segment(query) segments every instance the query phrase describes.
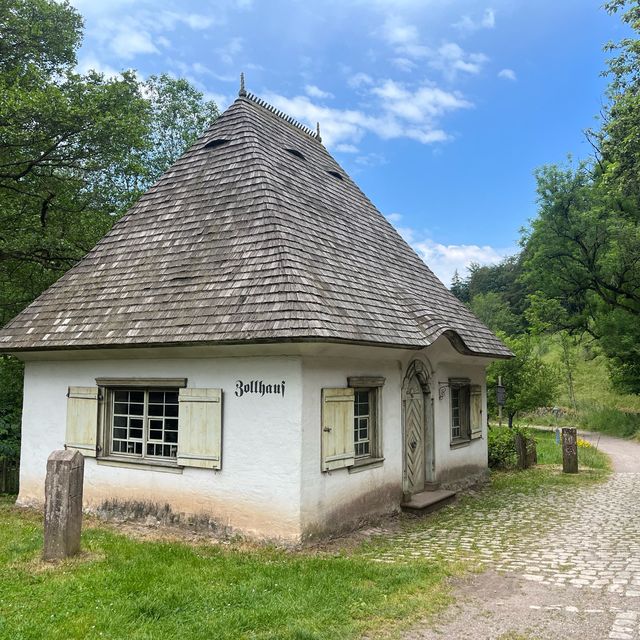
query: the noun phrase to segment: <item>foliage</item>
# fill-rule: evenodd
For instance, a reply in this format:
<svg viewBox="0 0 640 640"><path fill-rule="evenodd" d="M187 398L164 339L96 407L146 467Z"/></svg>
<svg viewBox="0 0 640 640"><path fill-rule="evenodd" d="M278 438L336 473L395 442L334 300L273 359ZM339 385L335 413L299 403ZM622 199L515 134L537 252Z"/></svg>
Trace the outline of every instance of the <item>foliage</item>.
<svg viewBox="0 0 640 640"><path fill-rule="evenodd" d="M75 73L76 55L82 39L82 18L68 3L51 0L14 0L0 3L0 203L0 326L18 313L93 247L123 212L149 187L219 113L214 103L208 101L186 81L162 75L141 83L133 71L111 79L92 71L85 75ZM9 422L16 420L18 402L8 391L0 408L0 446L9 446Z"/></svg>
<svg viewBox="0 0 640 640"><path fill-rule="evenodd" d="M640 194L640 125L638 114L640 107L640 41L633 37L626 37L617 43L609 42L605 47L605 51L616 54L608 60L608 74L611 79L608 89L609 104L606 110L602 130L595 135L597 148L607 183L610 189L622 195L632 197L637 205ZM622 21L637 33L640 32L640 8L635 0L611 0L603 6L611 15L620 12Z"/></svg>
<svg viewBox="0 0 640 640"><path fill-rule="evenodd" d="M560 443L556 443L555 431L531 430L535 437L538 460L538 464L549 465L562 465L562 447ZM578 463L581 470L588 469L609 470L611 465L609 457L604 453L598 449L597 444L593 445L587 441L578 438Z"/></svg>
<svg viewBox="0 0 640 640"><path fill-rule="evenodd" d="M509 305L505 300L502 294L494 292L489 292L485 293L478 293L472 299L469 306L475 315L488 327L495 332L502 332L508 335L516 335L520 330L520 322L518 318L512 311Z"/></svg>
<svg viewBox="0 0 640 640"><path fill-rule="evenodd" d="M488 431L488 464L490 469L512 469L516 467L517 459L517 454L515 444L515 430L496 427L490 427Z"/></svg>
<svg viewBox="0 0 640 640"><path fill-rule="evenodd" d="M149 150L144 156L142 163L147 172L145 188L156 181L164 172L204 130L214 122L220 114L214 101L204 101L202 93L198 91L186 80L173 78L166 74L150 76L142 85L142 93L148 102L151 110L149 138Z"/></svg>
<svg viewBox="0 0 640 640"><path fill-rule="evenodd" d="M539 214L523 238L525 261L525 281L539 292L537 296L549 299L553 329L574 332L588 332L595 337L608 358L613 382L620 389L640 394L640 157L640 41L635 37L627 37L616 43L607 43L605 50L614 54L608 61L609 85L601 130L588 134L595 151L593 161L572 166L546 166L537 171ZM612 0L604 5L609 14L620 13L622 21L638 34L640 30L640 9L636 1Z"/></svg>
<svg viewBox="0 0 640 640"><path fill-rule="evenodd" d="M558 390L559 378L556 368L545 363L535 351L534 341L529 335L518 337L510 337L502 336L504 341L514 354L515 358L495 362L489 367L488 372L487 384L490 389L496 388L499 376L505 389L506 397L504 408L508 417L509 426L512 426L515 416L519 413L533 410L541 406L546 406L552 403L556 396ZM489 397L490 408L495 412L495 399L490 392Z"/></svg>
<svg viewBox="0 0 640 640"><path fill-rule="evenodd" d="M640 413L627 412L611 407L594 407L589 411L585 412L581 420L581 426L588 430L602 432L611 435L624 438L637 437L640 432Z"/></svg>
<svg viewBox="0 0 640 640"><path fill-rule="evenodd" d="M489 430L489 466L493 469L512 469L516 467L517 459L515 444L516 433L535 440L538 461L539 465L562 465L562 446L556 443L554 431L548 431L518 428L509 429L505 427L491 426ZM606 470L611 466L608 456L586 441L579 438L579 464L581 468L598 469Z"/></svg>
<svg viewBox="0 0 640 640"><path fill-rule="evenodd" d="M69 4L43 0L23 0L0 5L0 25L3 35L0 52L10 43L12 49L0 61L0 123L0 262L0 324L7 321L78 260L103 236L113 223L218 114L215 103L203 101L202 95L185 81L153 76L141 84L133 72L123 72L119 78L107 78L93 71L85 75L75 74L76 52L81 43L81 18Z"/></svg>
<svg viewBox="0 0 640 640"><path fill-rule="evenodd" d="M23 363L15 358L8 356L0 356L0 457L6 457L12 459L17 459L19 455L23 377Z"/></svg>
<svg viewBox="0 0 640 640"><path fill-rule="evenodd" d="M505 258L500 264L481 266L475 263L469 266L467 276L463 279L456 270L450 288L451 292L463 302L490 328L495 331L501 331L511 335L522 333L525 327L523 313L527 291L522 279L522 256L516 255Z"/></svg>

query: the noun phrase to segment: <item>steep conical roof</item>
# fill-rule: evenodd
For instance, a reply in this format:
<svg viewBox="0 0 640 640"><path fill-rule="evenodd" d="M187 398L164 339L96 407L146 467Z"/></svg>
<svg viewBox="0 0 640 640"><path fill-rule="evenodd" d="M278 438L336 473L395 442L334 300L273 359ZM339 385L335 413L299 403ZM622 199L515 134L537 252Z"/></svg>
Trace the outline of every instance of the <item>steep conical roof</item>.
<svg viewBox="0 0 640 640"><path fill-rule="evenodd" d="M161 178L82 260L0 331L0 349L6 351L115 346L296 341L341 341L417 348L427 346L444 332L461 352L507 357L509 352L502 343L476 318L440 282L323 147L317 136L249 94L237 99L211 127Z"/></svg>

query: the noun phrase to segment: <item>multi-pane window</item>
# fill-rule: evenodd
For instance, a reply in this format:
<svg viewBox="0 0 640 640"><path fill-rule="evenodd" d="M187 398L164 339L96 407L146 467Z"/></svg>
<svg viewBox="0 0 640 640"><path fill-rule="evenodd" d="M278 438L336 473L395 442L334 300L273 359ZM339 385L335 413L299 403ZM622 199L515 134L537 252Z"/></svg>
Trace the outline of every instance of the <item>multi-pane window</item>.
<svg viewBox="0 0 640 640"><path fill-rule="evenodd" d="M468 380L460 379L450 380L451 416L451 440L456 441L469 440L470 436L470 384Z"/></svg>
<svg viewBox="0 0 640 640"><path fill-rule="evenodd" d="M371 454L372 443L373 415L374 409L372 401L373 391L366 389L356 389L354 397L354 432L355 458L370 456Z"/></svg>
<svg viewBox="0 0 640 640"><path fill-rule="evenodd" d="M178 438L178 391L174 389L159 390L153 389L116 389L111 392L111 452L115 454L125 454L139 457L166 458L176 458Z"/></svg>
<svg viewBox="0 0 640 640"><path fill-rule="evenodd" d="M451 425L451 435L452 439L460 438L461 433L460 410L460 387L454 386L451 390L451 416L452 420Z"/></svg>

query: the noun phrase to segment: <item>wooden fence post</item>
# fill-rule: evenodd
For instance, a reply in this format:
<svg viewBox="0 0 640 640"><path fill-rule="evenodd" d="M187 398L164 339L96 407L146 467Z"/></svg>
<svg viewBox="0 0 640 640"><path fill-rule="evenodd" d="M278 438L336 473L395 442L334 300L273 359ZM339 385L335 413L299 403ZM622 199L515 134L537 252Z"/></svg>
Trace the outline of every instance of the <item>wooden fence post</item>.
<svg viewBox="0 0 640 640"><path fill-rule="evenodd" d="M566 428L562 428L562 441L563 463L563 473L578 473L577 431L576 428Z"/></svg>

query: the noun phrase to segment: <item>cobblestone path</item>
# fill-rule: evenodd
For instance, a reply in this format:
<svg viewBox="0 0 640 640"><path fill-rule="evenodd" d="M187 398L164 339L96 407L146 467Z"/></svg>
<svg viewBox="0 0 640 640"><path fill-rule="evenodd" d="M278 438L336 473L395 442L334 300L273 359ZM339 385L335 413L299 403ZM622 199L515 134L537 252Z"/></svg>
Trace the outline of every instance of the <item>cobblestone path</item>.
<svg viewBox="0 0 640 640"><path fill-rule="evenodd" d="M625 640L640 639L640 444L624 443L625 471L616 471L605 483L566 490L554 490L538 495L510 495L493 509L475 512L466 505L456 517L454 506L442 529L435 525L395 535L392 550L375 558L383 562L405 562L417 557L438 557L451 560L472 559L491 572L536 584L536 595L551 590L551 605L545 596L538 605L534 600L528 605L532 612L548 612L575 617L575 612L581 611L585 620L596 615L608 618L607 633L589 634L589 622L584 623L586 632L575 637ZM612 455L615 469L616 454L622 445L613 438L601 438L601 448ZM459 637L498 638L492 635L460 635ZM589 603L581 607L585 600L581 593L589 598ZM431 638L425 634L407 637ZM541 635L532 637L562 637Z"/></svg>
<svg viewBox="0 0 640 640"><path fill-rule="evenodd" d="M467 512L453 531L449 523L445 529L430 528L399 534L394 539L394 549L380 556L381 561L394 562L419 557L443 557L450 560L471 559L498 570L520 573L525 579L564 586L602 588L629 596L640 596L640 473L620 473L601 485L583 487L570 491L557 491L535 496L512 496L514 502L490 512Z"/></svg>

